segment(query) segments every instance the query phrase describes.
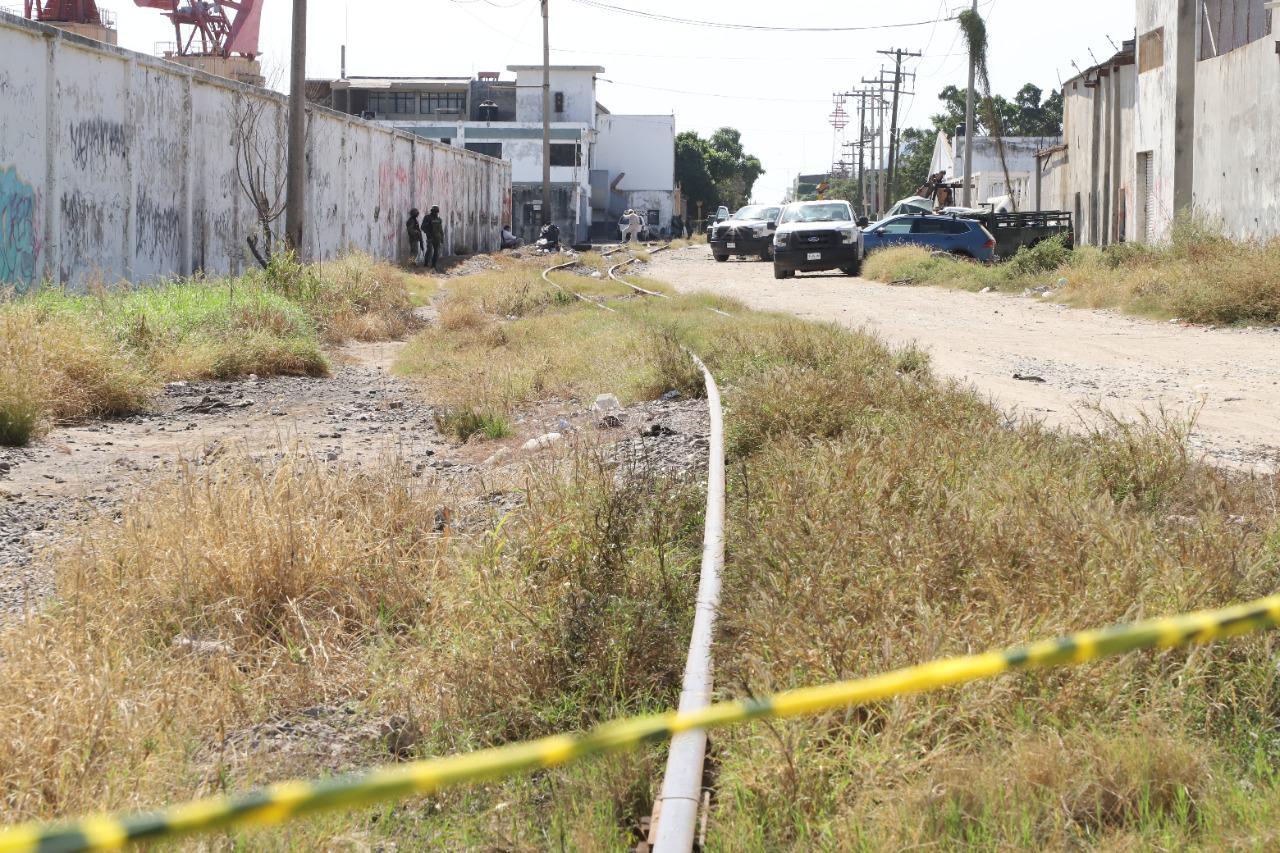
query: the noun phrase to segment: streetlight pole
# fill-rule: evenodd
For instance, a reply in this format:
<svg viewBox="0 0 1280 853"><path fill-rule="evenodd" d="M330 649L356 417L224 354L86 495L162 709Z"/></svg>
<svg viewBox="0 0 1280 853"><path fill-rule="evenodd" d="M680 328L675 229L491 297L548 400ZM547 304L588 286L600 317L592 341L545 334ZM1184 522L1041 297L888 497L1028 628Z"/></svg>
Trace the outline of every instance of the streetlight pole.
<svg viewBox="0 0 1280 853"><path fill-rule="evenodd" d="M975 97L976 57L974 49L970 44L970 50L967 93L966 97L964 167L962 203L964 207L972 207L972 166L975 111ZM976 16L978 12L978 0L973 0L973 12Z"/></svg>
<svg viewBox="0 0 1280 853"><path fill-rule="evenodd" d="M550 19L548 13L548 0L543 0L543 225L548 224L552 218L552 41L550 41Z"/></svg>
<svg viewBox="0 0 1280 853"><path fill-rule="evenodd" d="M306 127L305 77L307 0L294 0L293 5L290 90L289 99L286 192L286 245L301 255L304 243Z"/></svg>

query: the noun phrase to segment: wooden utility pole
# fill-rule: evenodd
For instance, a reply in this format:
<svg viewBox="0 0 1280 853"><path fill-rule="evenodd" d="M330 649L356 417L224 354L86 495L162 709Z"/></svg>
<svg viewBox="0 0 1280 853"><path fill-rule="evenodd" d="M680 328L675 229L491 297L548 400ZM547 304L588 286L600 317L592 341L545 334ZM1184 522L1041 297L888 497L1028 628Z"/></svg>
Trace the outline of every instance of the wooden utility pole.
<svg viewBox="0 0 1280 853"><path fill-rule="evenodd" d="M899 108L903 76L902 63L905 58L916 58L921 57L922 53L913 53L899 49L877 51L882 54L894 57L895 61L890 140L888 155L888 169L887 186L891 194L895 192L897 157L899 145L898 134L898 126Z"/></svg>
<svg viewBox="0 0 1280 853"><path fill-rule="evenodd" d="M290 89L289 100L286 191L286 239L288 246L301 256L304 244L306 123L305 77L307 0L294 0L293 5Z"/></svg>
<svg viewBox="0 0 1280 853"><path fill-rule="evenodd" d="M964 166L962 205L967 208L972 207L972 166L975 113L976 55L971 45L970 50L968 78L968 86L966 96ZM973 0L972 10L975 16L978 12L978 0Z"/></svg>
<svg viewBox="0 0 1280 853"><path fill-rule="evenodd" d="M541 8L543 23L543 105L542 176L542 211L541 221L544 226L551 222L551 141L550 127L551 105L549 32L549 0L541 0ZM570 242L578 239L575 234Z"/></svg>

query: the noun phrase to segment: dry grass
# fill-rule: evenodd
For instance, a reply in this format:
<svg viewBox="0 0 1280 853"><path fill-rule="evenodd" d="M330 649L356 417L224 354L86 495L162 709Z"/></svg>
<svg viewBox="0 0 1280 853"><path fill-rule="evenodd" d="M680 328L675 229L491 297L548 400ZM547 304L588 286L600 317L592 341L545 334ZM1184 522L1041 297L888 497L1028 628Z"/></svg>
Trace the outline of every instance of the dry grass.
<svg viewBox="0 0 1280 853"><path fill-rule="evenodd" d="M330 368L323 347L351 340L399 339L415 327L405 272L359 255L307 268L282 255L274 259L270 269L238 279L213 282L189 281L128 290L99 290L88 296L48 290L0 305L0 320L6 334L0 342L7 356L0 368L0 444L24 444L54 421L109 416L137 410L160 383L177 379L233 378L249 374L325 376Z"/></svg>
<svg viewBox="0 0 1280 853"><path fill-rule="evenodd" d="M0 674L11 687L0 704L0 772L8 818L162 801L219 786L324 769L324 761L265 756L218 765L220 734L322 702L354 701L366 712L410 717L424 732L417 754L439 754L584 726L606 717L675 704L687 627L703 508L696 488L612 470L572 453L524 474L527 505L501 517L389 468L375 475L335 474L295 460L270 473L244 464L186 476L93 530L62 565L63 603L1 638ZM933 378L918 350L892 351L868 337L700 297L620 301L621 317L554 295L527 265L451 282L440 325L417 338L403 367L426 375L443 398L500 415L536 398L700 386L679 342L699 350L725 385L731 441L730 541L716 676L723 697L835 680L1101 624L1251 599L1280 587L1275 479L1235 480L1195 462L1180 424L1107 424L1092 435L1066 436L1006 420L974 395ZM1067 670L1010 676L806 720L753 724L716 735L710 849L1170 849L1274 846L1280 809L1277 637L1264 635L1188 651L1142 653ZM625 848L635 843L628 827L649 808L663 752L648 751L455 792L399 807L339 815L252 840L253 847ZM227 642L226 655L198 656L172 646L176 635Z"/></svg>
<svg viewBox="0 0 1280 853"><path fill-rule="evenodd" d="M741 382L730 395L738 437L731 562L725 584L719 677L729 693L753 693L867 675L943 656L1001 647L1088 627L1252 599L1280 587L1273 480L1234 482L1188 457L1181 427L1113 425L1089 437L1064 437L1030 426L1009 429L984 403L919 374L886 376L889 357L872 355L777 367ZM1237 804L1259 786L1274 799L1277 779L1255 769L1258 748L1270 755L1280 741L1269 719L1280 698L1272 637L1257 637L1197 651L1137 655L1064 672L1008 677L811 720L738 729L718 739L720 805L711 819L716 846L725 849L808 849L842 837L860 849L899 849L925 843L986 849L1067 848L1101 846L1210 846L1226 826L1238 831Z"/></svg>
<svg viewBox="0 0 1280 853"><path fill-rule="evenodd" d="M377 720L396 713L412 721L421 754L455 751L589 724L604 717L662 706L678 682L683 654L668 638L686 633L698 529L678 520L697 516L697 491L638 475L623 483L589 458L558 474L534 478L525 507L502 521L463 496L425 487L394 465L374 474L333 473L295 456L271 470L235 460L205 473L189 471L130 506L119 523L96 523L59 563L60 603L0 636L0 671L8 687L0 701L0 776L5 821L102 809L137 808L257 781L265 774L316 774L328 766L323 746L317 756L225 753L221 738L320 704L351 702ZM645 800L655 765L634 757L617 765L624 770L644 761L645 776L606 774L627 810ZM447 506L452 522L481 532L439 530L435 510ZM547 830L543 819L522 827L525 847ZM528 807L554 794L545 784L527 787ZM461 791L439 800L460 804L474 795ZM369 743L366 763L386 759ZM334 843L320 823L318 846ZM625 822L604 829L625 838Z"/></svg>
<svg viewBox="0 0 1280 853"><path fill-rule="evenodd" d="M1176 229L1171 243L1157 248L1126 244L1100 249L1083 247L1071 253L1054 240L1022 252L1006 264L986 266L945 256L935 256L920 247L897 247L873 252L863 268L866 277L885 282L941 285L969 290L991 287L998 290L1051 289L1057 299L1079 307L1123 309L1127 312L1159 318L1177 317L1191 322L1218 325L1280 322L1280 238L1263 243L1233 243L1200 226L1185 223Z"/></svg>
<svg viewBox="0 0 1280 853"><path fill-rule="evenodd" d="M97 329L39 309L34 304L0 309L0 445L22 445L45 430L53 420L108 416L134 410L144 401L150 388L148 378L127 355L124 348Z"/></svg>

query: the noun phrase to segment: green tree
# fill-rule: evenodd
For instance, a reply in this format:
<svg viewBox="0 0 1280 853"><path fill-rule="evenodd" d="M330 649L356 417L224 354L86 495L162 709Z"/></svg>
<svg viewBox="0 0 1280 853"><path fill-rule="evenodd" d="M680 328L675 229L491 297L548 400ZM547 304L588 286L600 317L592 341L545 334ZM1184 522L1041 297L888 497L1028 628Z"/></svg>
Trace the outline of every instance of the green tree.
<svg viewBox="0 0 1280 853"><path fill-rule="evenodd" d="M737 209L746 203L758 178L764 171L761 160L746 153L742 144L740 131L727 127L716 130L709 139L702 139L696 132L687 131L678 135L676 142L676 177L681 186L688 206L686 216L696 215L697 203L702 202L704 214L721 204Z"/></svg>

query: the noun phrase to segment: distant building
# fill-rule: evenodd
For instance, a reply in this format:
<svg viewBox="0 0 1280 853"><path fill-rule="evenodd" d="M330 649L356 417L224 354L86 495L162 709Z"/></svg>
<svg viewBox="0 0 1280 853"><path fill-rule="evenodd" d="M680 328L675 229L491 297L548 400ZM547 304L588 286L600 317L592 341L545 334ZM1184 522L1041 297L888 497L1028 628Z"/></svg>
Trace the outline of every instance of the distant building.
<svg viewBox="0 0 1280 853"><path fill-rule="evenodd" d="M1061 143L1061 137L1005 137L999 140L995 137L975 135L973 140L972 199L975 206L1008 196L1019 211L1035 209L1034 185L1038 151ZM957 134L953 141L955 162L954 177L958 182L957 198L961 198L965 168L965 140L963 134Z"/></svg>
<svg viewBox="0 0 1280 853"><path fill-rule="evenodd" d="M1074 211L1078 242L1099 245L1125 241L1156 242L1168 239L1178 215L1192 214L1237 240L1280 236L1280 100L1280 40L1276 36L1277 0L1203 0L1194 4L1177 0L1136 0L1137 36L1112 57L1066 82L1064 94L1065 143L1040 151L1041 207Z"/></svg>
<svg viewBox="0 0 1280 853"><path fill-rule="evenodd" d="M605 70L597 66L552 66L551 71L551 220L576 240L617 235L616 223L626 209L638 210L656 230L669 226L674 209L674 116L614 115L596 101L596 79ZM511 162L513 171L512 226L526 240L535 239L542 222L542 66L509 66L516 79L502 80L499 72L484 72L475 77L355 78L308 82L309 97L320 103L431 139Z"/></svg>

